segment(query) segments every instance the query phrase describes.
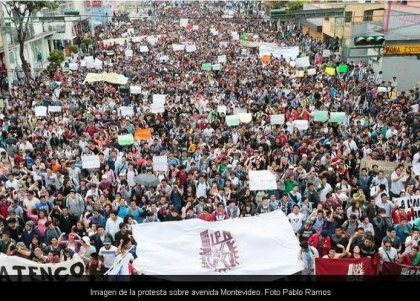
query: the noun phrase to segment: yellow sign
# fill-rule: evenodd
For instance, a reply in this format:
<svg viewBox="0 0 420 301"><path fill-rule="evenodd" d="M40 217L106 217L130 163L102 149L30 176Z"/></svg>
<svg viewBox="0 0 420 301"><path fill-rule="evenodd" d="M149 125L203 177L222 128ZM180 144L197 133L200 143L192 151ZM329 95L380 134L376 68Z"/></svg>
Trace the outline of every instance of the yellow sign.
<svg viewBox="0 0 420 301"><path fill-rule="evenodd" d="M412 44L414 45L392 45L384 46L383 49L383 55L419 55L420 53L420 45L416 45Z"/></svg>

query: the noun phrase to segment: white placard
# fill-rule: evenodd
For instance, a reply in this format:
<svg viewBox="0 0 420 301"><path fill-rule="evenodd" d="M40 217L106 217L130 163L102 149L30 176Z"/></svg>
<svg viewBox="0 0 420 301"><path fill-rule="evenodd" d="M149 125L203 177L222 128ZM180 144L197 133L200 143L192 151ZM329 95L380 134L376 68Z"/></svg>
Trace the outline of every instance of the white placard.
<svg viewBox="0 0 420 301"><path fill-rule="evenodd" d="M377 90L378 93L384 93L389 91L389 87L378 87Z"/></svg>
<svg viewBox="0 0 420 301"><path fill-rule="evenodd" d="M264 55L272 55L277 58L281 58L281 57L290 59L295 60L299 54L299 46L283 47L278 46L274 45L264 44L260 46L259 47L259 53L260 57Z"/></svg>
<svg viewBox="0 0 420 301"><path fill-rule="evenodd" d="M194 44L190 45L187 45L186 48L186 52L193 52L197 50L196 45Z"/></svg>
<svg viewBox="0 0 420 301"><path fill-rule="evenodd" d="M164 105L160 104L158 104L152 103L151 106L151 112L154 113L163 113L165 110Z"/></svg>
<svg viewBox="0 0 420 301"><path fill-rule="evenodd" d="M244 108L237 107L233 108L233 115L237 115L245 113L247 113L247 109L245 108Z"/></svg>
<svg viewBox="0 0 420 301"><path fill-rule="evenodd" d="M166 172L168 169L168 162L166 154L165 156L153 156L153 170L158 171L162 171Z"/></svg>
<svg viewBox="0 0 420 301"><path fill-rule="evenodd" d="M246 48L242 48L241 53L241 55L246 56L248 55L248 50Z"/></svg>
<svg viewBox="0 0 420 301"><path fill-rule="evenodd" d="M311 69L307 69L307 74L310 75L316 75L316 69L314 68L309 68Z"/></svg>
<svg viewBox="0 0 420 301"><path fill-rule="evenodd" d="M186 18L181 18L180 21L180 26L182 27L186 27L188 24L188 19Z"/></svg>
<svg viewBox="0 0 420 301"><path fill-rule="evenodd" d="M69 63L69 70L78 70L78 64L76 63Z"/></svg>
<svg viewBox="0 0 420 301"><path fill-rule="evenodd" d="M125 52L125 56L126 58L134 56L133 55L133 50L131 49L127 49Z"/></svg>
<svg viewBox="0 0 420 301"><path fill-rule="evenodd" d="M158 104L162 105L165 104L166 100L166 95L162 94L153 94L153 104Z"/></svg>
<svg viewBox="0 0 420 301"><path fill-rule="evenodd" d="M155 45L158 41L159 40L159 36L147 36L147 39L148 43L152 44L150 45Z"/></svg>
<svg viewBox="0 0 420 301"><path fill-rule="evenodd" d="M159 56L158 60L161 62L168 62L169 60L169 56L167 55L163 55Z"/></svg>
<svg viewBox="0 0 420 301"><path fill-rule="evenodd" d="M141 36L134 36L136 37L132 37L131 40L133 43L138 43L142 41L143 37Z"/></svg>
<svg viewBox="0 0 420 301"><path fill-rule="evenodd" d="M134 112L133 107L123 106L119 108L120 114L122 117L129 116L134 116Z"/></svg>
<svg viewBox="0 0 420 301"><path fill-rule="evenodd" d="M269 171L267 170L257 170L259 171L250 170L249 173L249 188L251 191L264 190L273 190L277 189L276 176Z"/></svg>
<svg viewBox="0 0 420 301"><path fill-rule="evenodd" d="M413 168L412 168L415 175L420 175L420 163L413 163Z"/></svg>
<svg viewBox="0 0 420 301"><path fill-rule="evenodd" d="M144 45L143 45L141 46L140 47L140 51L141 53L145 53L149 52L149 50L148 46Z"/></svg>
<svg viewBox="0 0 420 301"><path fill-rule="evenodd" d="M226 55L220 55L222 56L218 56L218 61L217 59L218 63L226 63L227 59Z"/></svg>
<svg viewBox="0 0 420 301"><path fill-rule="evenodd" d="M103 62L101 60L97 59L95 59L93 66L95 69L102 69L103 67Z"/></svg>
<svg viewBox="0 0 420 301"><path fill-rule="evenodd" d="M219 114L222 114L226 115L227 111L227 107L224 105L218 105L217 110Z"/></svg>
<svg viewBox="0 0 420 301"><path fill-rule="evenodd" d="M231 31L232 40L235 40L233 41L238 40L240 39L239 36L238 32L233 31L232 33Z"/></svg>
<svg viewBox="0 0 420 301"><path fill-rule="evenodd" d="M196 31L199 30L199 26L197 25L193 25L192 30Z"/></svg>
<svg viewBox="0 0 420 301"><path fill-rule="evenodd" d="M181 44L172 44L173 51L183 51L185 49L185 45Z"/></svg>
<svg viewBox="0 0 420 301"><path fill-rule="evenodd" d="M39 117L43 117L47 116L47 107L45 106L39 106L35 107L35 116Z"/></svg>
<svg viewBox="0 0 420 301"><path fill-rule="evenodd" d="M270 119L270 123L274 125L278 125L276 124L283 125L285 122L285 115L283 114L273 114L275 115L271 115Z"/></svg>
<svg viewBox="0 0 420 301"><path fill-rule="evenodd" d="M328 57L331 56L331 51L327 49L323 50L322 56L324 57Z"/></svg>
<svg viewBox="0 0 420 301"><path fill-rule="evenodd" d="M414 113L417 113L418 112L419 104L414 104L416 105L412 105L411 108L412 108Z"/></svg>
<svg viewBox="0 0 420 301"><path fill-rule="evenodd" d="M62 111L62 107L60 106L48 106L48 112L52 112L50 113L56 112L60 112Z"/></svg>
<svg viewBox="0 0 420 301"><path fill-rule="evenodd" d="M296 65L296 62L294 61L290 61L289 64L293 69Z"/></svg>
<svg viewBox="0 0 420 301"><path fill-rule="evenodd" d="M219 34L219 32L214 28L210 28L210 32L213 33L211 34L215 36Z"/></svg>
<svg viewBox="0 0 420 301"><path fill-rule="evenodd" d="M141 86L130 86L130 94L141 94Z"/></svg>
<svg viewBox="0 0 420 301"><path fill-rule="evenodd" d="M413 207L415 214L407 221L411 224L413 224L416 219L420 214L420 196L418 195L412 195L414 196L409 196L398 198L395 199L398 209L400 206L404 207L405 212L407 213L411 212L410 204L414 206Z"/></svg>
<svg viewBox="0 0 420 301"><path fill-rule="evenodd" d="M109 51L106 51L107 56L112 56L116 53L115 52L111 50L107 50Z"/></svg>
<svg viewBox="0 0 420 301"><path fill-rule="evenodd" d="M100 163L99 156L97 155L82 155L82 168L85 169L91 169L100 168Z"/></svg>
<svg viewBox="0 0 420 301"><path fill-rule="evenodd" d="M87 64L85 60L81 60L80 63L80 67L86 67Z"/></svg>
<svg viewBox="0 0 420 301"><path fill-rule="evenodd" d="M308 129L309 125L309 122L306 120L295 120L293 123L294 127L295 127L300 131L302 131Z"/></svg>
<svg viewBox="0 0 420 301"><path fill-rule="evenodd" d="M301 57L296 59L296 66L299 68L305 68L310 66L309 57L307 56L303 57Z"/></svg>
<svg viewBox="0 0 420 301"><path fill-rule="evenodd" d="M128 28L126 33L129 35L135 34L134 33L134 28Z"/></svg>

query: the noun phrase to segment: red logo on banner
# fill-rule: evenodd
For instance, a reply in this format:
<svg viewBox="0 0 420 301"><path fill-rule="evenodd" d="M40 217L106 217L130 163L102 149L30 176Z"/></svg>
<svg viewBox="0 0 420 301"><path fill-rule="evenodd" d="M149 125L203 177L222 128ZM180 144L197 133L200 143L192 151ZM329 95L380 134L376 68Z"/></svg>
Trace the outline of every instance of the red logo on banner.
<svg viewBox="0 0 420 301"><path fill-rule="evenodd" d="M237 250L235 242L230 232L226 231L216 231L212 233L208 230L207 230L200 233L202 246L201 247L201 251L200 253L202 261L202 267L208 269L213 270L217 272L221 272L229 270L238 266L239 264L238 259L239 259Z"/></svg>

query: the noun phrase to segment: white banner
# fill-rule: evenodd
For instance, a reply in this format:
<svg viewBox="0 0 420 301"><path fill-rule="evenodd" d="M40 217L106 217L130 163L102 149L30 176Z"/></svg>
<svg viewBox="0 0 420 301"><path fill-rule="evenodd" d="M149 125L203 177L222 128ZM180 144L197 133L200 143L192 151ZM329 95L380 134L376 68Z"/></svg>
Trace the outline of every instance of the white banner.
<svg viewBox="0 0 420 301"><path fill-rule="evenodd" d="M76 63L69 63L69 70L78 70L78 64Z"/></svg>
<svg viewBox="0 0 420 301"><path fill-rule="evenodd" d="M186 27L188 24L188 19L186 18L181 18L180 21L180 26L182 27Z"/></svg>
<svg viewBox="0 0 420 301"><path fill-rule="evenodd" d="M35 107L35 116L40 117L46 117L47 115L47 107L45 106L39 106Z"/></svg>
<svg viewBox="0 0 420 301"><path fill-rule="evenodd" d="M130 93L133 94L141 94L141 86L130 86Z"/></svg>
<svg viewBox="0 0 420 301"><path fill-rule="evenodd" d="M259 53L260 57L264 55L272 55L277 58L281 58L282 57L291 59L295 60L299 54L299 46L285 47L275 46L265 45L261 45L259 48Z"/></svg>
<svg viewBox="0 0 420 301"><path fill-rule="evenodd" d="M218 56L218 61L217 59L218 63L226 63L227 59L226 55L220 55L222 56Z"/></svg>
<svg viewBox="0 0 420 301"><path fill-rule="evenodd" d="M134 34L134 28L128 28L126 33L128 34L132 34L130 35Z"/></svg>
<svg viewBox="0 0 420 301"><path fill-rule="evenodd" d="M224 105L218 105L217 107L217 111L219 114L223 114L226 115L227 111L227 107Z"/></svg>
<svg viewBox="0 0 420 301"><path fill-rule="evenodd" d="M159 38L159 36L147 36L147 40L149 44L154 45L158 42Z"/></svg>
<svg viewBox="0 0 420 301"><path fill-rule="evenodd" d="M152 103L151 106L151 112L154 113L163 113L165 110L164 105L162 104L157 103L156 105L156 103Z"/></svg>
<svg viewBox="0 0 420 301"><path fill-rule="evenodd" d="M165 104L166 99L166 95L160 94L153 94L153 104L161 104L161 105Z"/></svg>
<svg viewBox="0 0 420 301"><path fill-rule="evenodd" d="M82 168L85 169L91 169L100 168L100 163L99 156L97 155L83 155L82 158Z"/></svg>
<svg viewBox="0 0 420 301"><path fill-rule="evenodd" d="M281 210L256 216L237 219L231 219L215 222L208 222L197 218L178 222L150 223L138 224L133 226L133 235L135 240L139 242L137 249L137 257L133 264L135 269L147 275L290 275L300 271L304 268L298 258L300 250L299 243L295 236L289 221ZM172 239L162 239L162 232L167 237Z"/></svg>
<svg viewBox="0 0 420 301"><path fill-rule="evenodd" d="M244 108L237 107L233 108L233 114L236 115L243 113L247 113L247 109L245 108Z"/></svg>
<svg viewBox="0 0 420 301"><path fill-rule="evenodd" d="M172 44L173 51L183 51L185 49L185 45L181 44Z"/></svg>
<svg viewBox="0 0 420 301"><path fill-rule="evenodd" d="M299 68L305 68L310 66L309 57L307 56L303 57L301 57L296 59L296 66Z"/></svg>
<svg viewBox="0 0 420 301"><path fill-rule="evenodd" d="M144 45L143 45L141 46L140 47L140 51L141 53L145 53L149 52L149 50L148 46Z"/></svg>
<svg viewBox="0 0 420 301"><path fill-rule="evenodd" d="M415 195L413 196L409 196L398 198L395 199L397 206L400 207L400 206L404 207L405 212L411 212L411 210L410 205L412 205L415 213L408 222L412 225L416 219L416 218L420 217L420 195Z"/></svg>
<svg viewBox="0 0 420 301"><path fill-rule="evenodd" d="M190 45L187 45L186 48L186 52L193 52L197 50L196 45L194 44Z"/></svg>
<svg viewBox="0 0 420 301"><path fill-rule="evenodd" d="M128 58L133 56L133 50L132 49L128 49L126 50L125 51L125 57Z"/></svg>
<svg viewBox="0 0 420 301"><path fill-rule="evenodd" d="M283 114L274 114L276 115L271 115L270 118L270 123L274 125L279 124L279 125L283 125L285 122L285 115Z"/></svg>
<svg viewBox="0 0 420 301"><path fill-rule="evenodd" d="M415 175L420 175L420 163L413 163L413 168L412 168Z"/></svg>
<svg viewBox="0 0 420 301"><path fill-rule="evenodd" d="M158 171L162 171L166 172L168 169L168 160L166 155L164 156L153 156L153 170Z"/></svg>
<svg viewBox="0 0 420 301"><path fill-rule="evenodd" d="M316 75L316 69L314 68L309 68L311 69L307 69L307 74L310 75Z"/></svg>
<svg viewBox="0 0 420 301"><path fill-rule="evenodd" d="M122 106L119 108L120 114L120 116L124 117L127 116L134 116L134 112L133 107L126 106Z"/></svg>
<svg viewBox="0 0 420 301"><path fill-rule="evenodd" d="M6 279L6 276L31 276L32 281L62 281L68 279L84 277L85 271L85 266L81 259L79 258L54 264L42 264L16 256L10 256L0 253L0 263L2 279Z"/></svg>
<svg viewBox="0 0 420 301"><path fill-rule="evenodd" d="M309 122L306 120L296 120L293 122L294 126L295 127L300 131L308 129L309 125Z"/></svg>
<svg viewBox="0 0 420 301"><path fill-rule="evenodd" d="M272 190L277 189L276 177L274 174L267 170L259 170L255 171L251 170L249 172L249 188L251 191L264 190Z"/></svg>
<svg viewBox="0 0 420 301"><path fill-rule="evenodd" d="M62 111L62 107L60 106L48 106L48 112L60 112Z"/></svg>

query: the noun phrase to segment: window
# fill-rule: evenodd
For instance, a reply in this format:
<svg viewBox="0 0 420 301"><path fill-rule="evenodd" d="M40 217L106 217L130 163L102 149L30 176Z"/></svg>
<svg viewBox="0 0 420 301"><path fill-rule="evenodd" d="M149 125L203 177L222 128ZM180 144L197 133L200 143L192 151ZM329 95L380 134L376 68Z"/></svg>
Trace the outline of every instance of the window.
<svg viewBox="0 0 420 301"><path fill-rule="evenodd" d="M373 19L373 10L368 10L364 11L363 21L372 21Z"/></svg>
<svg viewBox="0 0 420 301"><path fill-rule="evenodd" d="M345 22L352 22L352 13L353 12L349 11L345 13Z"/></svg>

